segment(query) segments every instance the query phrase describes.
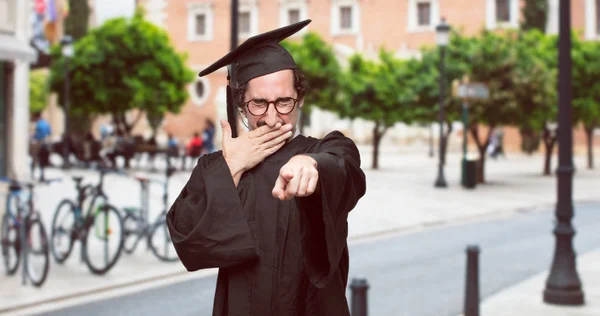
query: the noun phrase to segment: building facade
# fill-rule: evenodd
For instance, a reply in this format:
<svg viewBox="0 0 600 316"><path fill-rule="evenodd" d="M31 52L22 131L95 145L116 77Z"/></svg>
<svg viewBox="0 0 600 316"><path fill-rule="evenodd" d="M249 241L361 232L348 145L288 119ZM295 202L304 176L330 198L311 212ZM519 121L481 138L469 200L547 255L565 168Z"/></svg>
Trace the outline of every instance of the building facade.
<svg viewBox="0 0 600 316"><path fill-rule="evenodd" d="M393 51L401 58L416 56L423 45L435 45L435 27L443 16L452 27L461 29L468 35L477 33L484 29L518 28L524 1L518 0L286 0L239 0L239 43L253 35L308 18L314 20L306 29L293 37L299 38L306 31L315 31L333 46L336 54L342 62L356 51L374 57L382 46ZM146 7L148 19L168 31L176 49L189 54L189 66L195 71L201 70L228 52L230 43L231 0L186 0L178 1L156 0L138 0L138 4ZM163 128L181 138L188 138L194 131L203 129L206 116L216 120L225 118L225 100L226 72L225 68L203 78L198 78L189 86L190 98L179 115L167 115ZM332 129L340 129L359 141L369 141L372 126L369 122L340 120L335 115L316 110L311 119L309 134L319 137ZM589 40L600 39L600 0L572 0L572 28L582 31ZM429 129L410 128L399 124L385 138L390 141L429 135ZM549 8L547 32L558 33L558 0L548 0ZM516 131L505 131L507 141L519 135ZM455 130L462 129L459 124Z"/></svg>
<svg viewBox="0 0 600 316"><path fill-rule="evenodd" d="M29 170L27 166L29 132L28 128L29 114L29 74L30 64L37 60L37 55L34 49L29 45L30 35L30 14L29 5L26 1L14 0L0 0L0 131L0 176L25 177Z"/></svg>

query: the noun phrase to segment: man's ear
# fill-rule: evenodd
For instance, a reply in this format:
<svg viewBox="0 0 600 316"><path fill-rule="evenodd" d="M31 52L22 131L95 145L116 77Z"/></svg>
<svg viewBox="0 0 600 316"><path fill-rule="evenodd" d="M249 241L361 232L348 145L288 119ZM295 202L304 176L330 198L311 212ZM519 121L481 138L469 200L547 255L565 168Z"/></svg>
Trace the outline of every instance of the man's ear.
<svg viewBox="0 0 600 316"><path fill-rule="evenodd" d="M304 103L304 99L305 99L304 97L298 101L298 108L302 108Z"/></svg>

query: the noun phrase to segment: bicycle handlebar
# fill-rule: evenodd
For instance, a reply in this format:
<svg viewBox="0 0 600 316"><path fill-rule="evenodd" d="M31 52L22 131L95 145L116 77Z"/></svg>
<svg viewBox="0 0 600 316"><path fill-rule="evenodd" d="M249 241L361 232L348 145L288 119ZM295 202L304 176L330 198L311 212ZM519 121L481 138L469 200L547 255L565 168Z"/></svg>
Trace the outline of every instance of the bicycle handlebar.
<svg viewBox="0 0 600 316"><path fill-rule="evenodd" d="M133 180L134 179L140 182L142 182L153 183L162 185L167 181L163 180L154 179L150 178L141 176L133 176Z"/></svg>
<svg viewBox="0 0 600 316"><path fill-rule="evenodd" d="M118 169L110 168L101 168L99 169L100 173L105 174L115 174L124 176L128 176L129 175L125 172Z"/></svg>
<svg viewBox="0 0 600 316"><path fill-rule="evenodd" d="M22 186L35 186L45 184L43 185L48 185L54 182L61 182L62 178L47 179L45 180L39 181L23 180L19 180L15 178L5 177L0 177L0 182L14 184Z"/></svg>

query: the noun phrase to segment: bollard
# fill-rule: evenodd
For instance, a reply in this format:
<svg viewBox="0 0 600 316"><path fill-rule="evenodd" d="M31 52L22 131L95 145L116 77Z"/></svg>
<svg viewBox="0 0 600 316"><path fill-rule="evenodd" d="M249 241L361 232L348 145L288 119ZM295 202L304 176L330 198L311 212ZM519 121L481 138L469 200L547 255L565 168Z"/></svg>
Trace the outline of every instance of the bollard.
<svg viewBox="0 0 600 316"><path fill-rule="evenodd" d="M479 271L478 256L480 251L478 245L469 245L466 250L467 254L466 283L465 297L464 312L464 316L479 316Z"/></svg>
<svg viewBox="0 0 600 316"><path fill-rule="evenodd" d="M352 292L351 301L352 306L351 311L351 316L368 316L367 294L369 286L366 279L362 278L353 278L350 287Z"/></svg>

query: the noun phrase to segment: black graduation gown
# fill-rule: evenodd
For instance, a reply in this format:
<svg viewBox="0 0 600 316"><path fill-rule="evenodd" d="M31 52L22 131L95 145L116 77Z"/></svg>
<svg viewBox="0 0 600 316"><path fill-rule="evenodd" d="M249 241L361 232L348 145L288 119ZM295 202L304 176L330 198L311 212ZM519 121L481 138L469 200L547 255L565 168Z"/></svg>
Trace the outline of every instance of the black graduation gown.
<svg viewBox="0 0 600 316"><path fill-rule="evenodd" d="M345 294L348 276L347 216L366 191L365 175L360 168L360 155L354 143L339 132L332 132L322 139L298 136L254 168L243 174L236 189L228 167L220 151L200 158L189 180L167 214L168 228L179 257L188 271L218 267L219 271L213 309L213 316L254 315L259 316L350 315ZM319 181L316 192L310 196L283 201L274 198L271 193L280 169L290 158L298 154L307 154L318 162Z"/></svg>

